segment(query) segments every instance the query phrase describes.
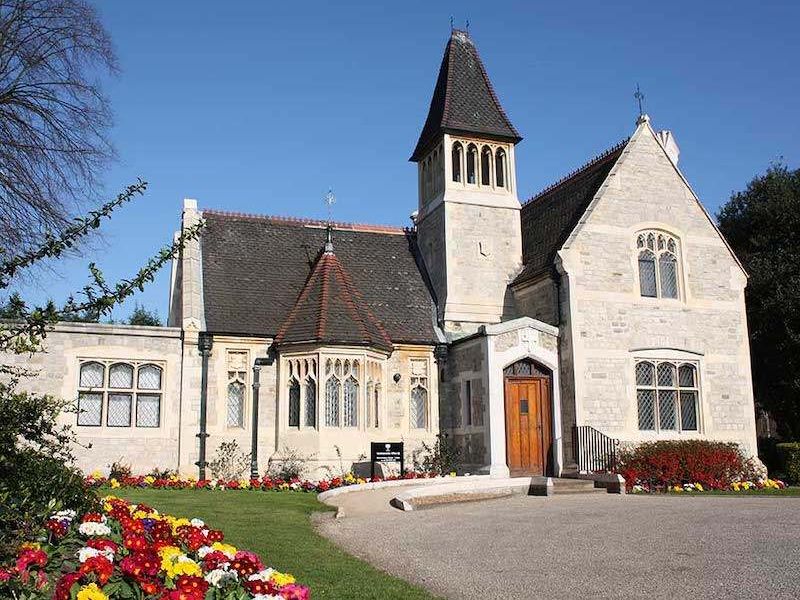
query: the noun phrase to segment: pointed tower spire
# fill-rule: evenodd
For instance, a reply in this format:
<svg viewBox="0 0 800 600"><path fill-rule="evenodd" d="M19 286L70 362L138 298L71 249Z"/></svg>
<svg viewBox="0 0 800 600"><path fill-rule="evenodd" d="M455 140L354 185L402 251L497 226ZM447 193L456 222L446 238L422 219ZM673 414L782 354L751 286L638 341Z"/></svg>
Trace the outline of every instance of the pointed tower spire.
<svg viewBox="0 0 800 600"><path fill-rule="evenodd" d="M498 99L473 41L466 30L453 29L445 51L426 121L415 149L410 160L417 163L425 155L427 150L443 133L472 134L508 142L517 143L522 139L506 115Z"/></svg>

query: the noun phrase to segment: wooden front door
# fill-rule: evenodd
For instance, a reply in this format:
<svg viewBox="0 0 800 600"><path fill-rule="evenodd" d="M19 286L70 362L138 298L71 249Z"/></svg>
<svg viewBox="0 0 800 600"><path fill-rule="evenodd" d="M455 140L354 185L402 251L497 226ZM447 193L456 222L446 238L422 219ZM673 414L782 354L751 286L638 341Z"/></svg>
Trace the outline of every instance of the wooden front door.
<svg viewBox="0 0 800 600"><path fill-rule="evenodd" d="M549 378L509 377L505 379L505 398L507 463L512 476L531 475L547 475L552 434L549 383Z"/></svg>

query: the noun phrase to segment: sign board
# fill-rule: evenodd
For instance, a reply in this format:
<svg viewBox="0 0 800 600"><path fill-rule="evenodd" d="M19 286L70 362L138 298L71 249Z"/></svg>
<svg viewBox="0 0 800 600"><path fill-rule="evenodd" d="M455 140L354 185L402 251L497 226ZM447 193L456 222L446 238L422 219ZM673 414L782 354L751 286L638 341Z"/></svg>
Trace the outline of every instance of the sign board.
<svg viewBox="0 0 800 600"><path fill-rule="evenodd" d="M404 472L404 461L403 442L371 442L371 455L372 479L375 475L375 463L400 463L401 476Z"/></svg>

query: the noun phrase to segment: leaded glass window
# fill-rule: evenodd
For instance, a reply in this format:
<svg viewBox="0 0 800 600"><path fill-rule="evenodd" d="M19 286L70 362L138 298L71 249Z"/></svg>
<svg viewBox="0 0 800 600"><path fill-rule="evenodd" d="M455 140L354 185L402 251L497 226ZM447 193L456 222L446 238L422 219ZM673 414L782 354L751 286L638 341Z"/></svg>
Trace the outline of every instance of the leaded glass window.
<svg viewBox="0 0 800 600"><path fill-rule="evenodd" d="M418 384L411 389L410 417L411 427L414 428L423 429L427 427L427 406L428 394L427 389Z"/></svg>
<svg viewBox="0 0 800 600"><path fill-rule="evenodd" d="M452 181L461 183L462 179L462 169L463 147L460 142L455 142L452 146Z"/></svg>
<svg viewBox="0 0 800 600"><path fill-rule="evenodd" d="M358 381L351 375L344 382L343 422L344 427L358 427L358 411L359 389Z"/></svg>
<svg viewBox="0 0 800 600"><path fill-rule="evenodd" d="M300 398L301 392L299 380L292 378L289 383L289 388L288 423L289 427L299 427L300 423Z"/></svg>
<svg viewBox="0 0 800 600"><path fill-rule="evenodd" d="M304 422L306 427L316 427L316 410L317 402L316 381L310 377L307 377L305 384L305 402L304 404L305 418Z"/></svg>
<svg viewBox="0 0 800 600"><path fill-rule="evenodd" d="M245 424L245 410L247 383L247 376L249 364L249 356L247 350L228 350L227 355L228 379L226 405L226 426L233 428L243 428Z"/></svg>
<svg viewBox="0 0 800 600"><path fill-rule="evenodd" d="M327 380L325 386L325 425L329 427L339 427L339 407L340 385L340 381L335 375L331 375Z"/></svg>
<svg viewBox="0 0 800 600"><path fill-rule="evenodd" d="M105 368L103 364L96 362L88 362L81 365L80 370L79 386L83 388L101 388L104 386Z"/></svg>
<svg viewBox="0 0 800 600"><path fill-rule="evenodd" d="M77 424L80 426L101 426L102 422L103 393L80 392L78 399L78 413Z"/></svg>
<svg viewBox="0 0 800 600"><path fill-rule="evenodd" d="M491 176L493 157L491 149L487 146L483 146L481 153L481 186L489 186L491 183Z"/></svg>
<svg viewBox="0 0 800 600"><path fill-rule="evenodd" d="M501 147L496 151L495 160L495 171L496 169L495 181L496 187L501 188L505 187L505 180L506 158L505 152Z"/></svg>
<svg viewBox="0 0 800 600"><path fill-rule="evenodd" d="M645 231L637 234L637 244L639 275L640 295L644 297L679 299L679 272L678 259L679 245L677 239L665 232L655 231Z"/></svg>
<svg viewBox="0 0 800 600"><path fill-rule="evenodd" d="M163 384L163 368L155 364L136 361L93 360L82 362L79 367L78 390L78 407L77 426L103 426L104 417L106 427L159 427Z"/></svg>
<svg viewBox="0 0 800 600"><path fill-rule="evenodd" d="M467 183L472 184L477 184L477 147L471 143L467 148L466 163L467 179Z"/></svg>
<svg viewBox="0 0 800 600"><path fill-rule="evenodd" d="M530 359L522 359L510 365L504 369L504 377L549 377L550 375L549 370L544 367L539 365L534 361Z"/></svg>
<svg viewBox="0 0 800 600"><path fill-rule="evenodd" d="M698 411L699 390L696 364L671 361L643 360L636 362L635 375L637 391L638 422L640 430L661 431L698 431Z"/></svg>

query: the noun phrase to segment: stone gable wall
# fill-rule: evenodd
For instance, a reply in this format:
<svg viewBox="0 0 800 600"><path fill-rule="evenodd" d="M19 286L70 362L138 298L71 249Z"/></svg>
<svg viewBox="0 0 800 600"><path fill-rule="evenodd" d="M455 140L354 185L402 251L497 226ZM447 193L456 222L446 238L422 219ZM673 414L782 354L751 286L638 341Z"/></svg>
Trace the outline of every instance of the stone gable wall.
<svg viewBox="0 0 800 600"><path fill-rule="evenodd" d="M639 128L589 210L585 220L560 253L563 270L567 273L571 298L564 324L570 331L562 337L562 360L575 362L561 367L574 372L577 423L591 425L612 436L628 441L677 437L700 437L736 441L755 454L755 428L748 337L744 306L745 276L721 238L653 136L647 124ZM699 357L701 386L701 435L688 432L681 434L639 432L633 359L647 351L651 358L678 356ZM640 298L635 233L642 229L663 229L680 238L682 300Z"/></svg>

